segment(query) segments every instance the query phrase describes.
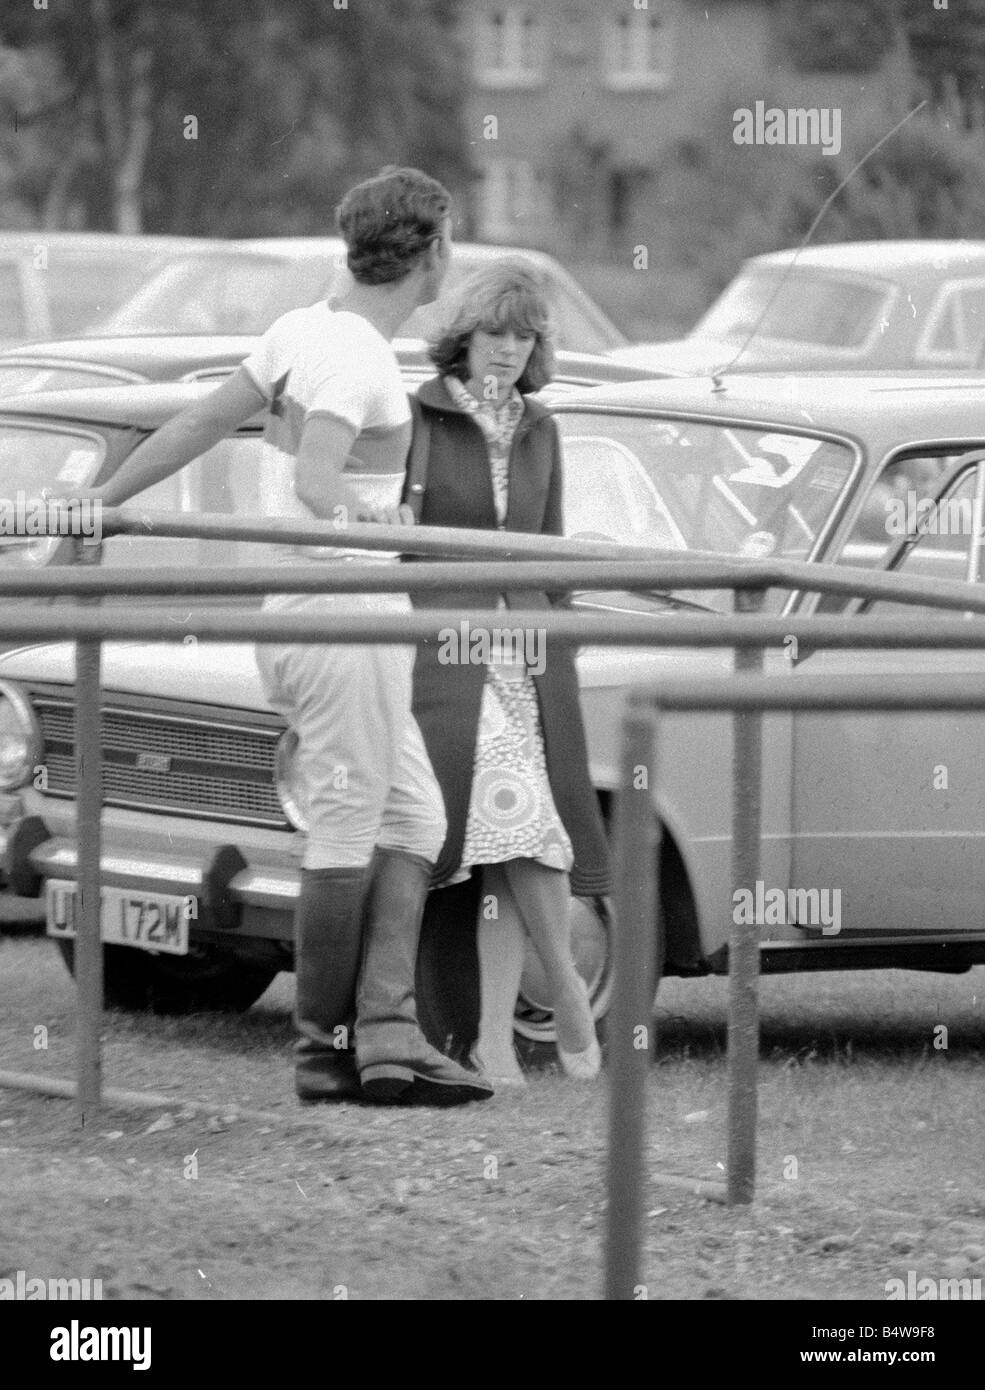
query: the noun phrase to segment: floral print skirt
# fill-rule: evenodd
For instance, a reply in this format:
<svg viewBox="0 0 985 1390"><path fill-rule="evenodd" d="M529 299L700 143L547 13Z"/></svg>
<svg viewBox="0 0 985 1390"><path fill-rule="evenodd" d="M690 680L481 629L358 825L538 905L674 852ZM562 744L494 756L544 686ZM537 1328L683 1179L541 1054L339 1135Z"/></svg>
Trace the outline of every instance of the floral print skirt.
<svg viewBox="0 0 985 1390"><path fill-rule="evenodd" d="M535 682L525 671L490 665L484 687L477 736L472 788L460 870L450 881L467 879L472 865L502 862L517 858L530 858L556 870L569 871L574 860L571 842L555 806L548 778Z"/></svg>

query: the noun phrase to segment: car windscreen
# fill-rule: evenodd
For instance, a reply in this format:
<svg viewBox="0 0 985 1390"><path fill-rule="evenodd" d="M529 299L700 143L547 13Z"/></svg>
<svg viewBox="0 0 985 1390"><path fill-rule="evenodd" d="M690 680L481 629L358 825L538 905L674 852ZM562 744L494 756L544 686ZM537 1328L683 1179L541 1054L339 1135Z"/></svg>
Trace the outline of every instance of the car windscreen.
<svg viewBox="0 0 985 1390"><path fill-rule="evenodd" d="M189 256L166 265L114 313L90 322L88 332L93 335L190 334L261 334L283 313L312 304L328 294L335 273L331 256L298 259L231 252L227 255Z"/></svg>
<svg viewBox="0 0 985 1390"><path fill-rule="evenodd" d="M93 320L107 315L119 306L167 262L167 253L151 251L138 247L128 251L115 244L111 249L85 250L54 244L45 248L43 233L38 233L39 246L45 250L45 266L36 270L44 290L48 308L50 337L71 337L84 332Z"/></svg>
<svg viewBox="0 0 985 1390"><path fill-rule="evenodd" d="M42 519L49 515L47 497L68 501L95 479L103 454L103 442L98 438L55 427L21 425L0 421L0 564L7 566L32 566L48 562L58 542L39 535ZM81 535L96 534L91 527Z"/></svg>
<svg viewBox="0 0 985 1390"><path fill-rule="evenodd" d="M692 334L741 342L754 332L757 337L830 348L861 349L877 326L893 293L891 286L883 282L846 278L794 269L757 267L741 272L699 322Z"/></svg>
<svg viewBox="0 0 985 1390"><path fill-rule="evenodd" d="M565 473L564 502L567 534L680 550L705 550L728 556L807 558L847 485L856 459L849 447L806 434L616 412L559 412L555 415L561 430Z"/></svg>

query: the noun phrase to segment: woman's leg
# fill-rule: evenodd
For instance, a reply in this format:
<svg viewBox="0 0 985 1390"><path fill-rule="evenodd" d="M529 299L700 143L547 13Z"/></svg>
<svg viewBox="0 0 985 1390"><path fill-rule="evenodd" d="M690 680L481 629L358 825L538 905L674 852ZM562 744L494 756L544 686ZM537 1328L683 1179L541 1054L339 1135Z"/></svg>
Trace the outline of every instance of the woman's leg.
<svg viewBox="0 0 985 1390"><path fill-rule="evenodd" d="M595 1043L594 1023L585 985L574 964L570 939L570 888L567 874L544 866L531 859L515 859L501 865L521 916L549 980L556 1023L558 1047L566 1053L583 1053Z"/></svg>
<svg viewBox="0 0 985 1390"><path fill-rule="evenodd" d="M525 952L525 933L519 911L501 864L483 866L477 921L477 938L480 984L480 1014L476 1056L483 1070L491 1077L524 1080L516 1056L513 1037L515 1008L522 976Z"/></svg>

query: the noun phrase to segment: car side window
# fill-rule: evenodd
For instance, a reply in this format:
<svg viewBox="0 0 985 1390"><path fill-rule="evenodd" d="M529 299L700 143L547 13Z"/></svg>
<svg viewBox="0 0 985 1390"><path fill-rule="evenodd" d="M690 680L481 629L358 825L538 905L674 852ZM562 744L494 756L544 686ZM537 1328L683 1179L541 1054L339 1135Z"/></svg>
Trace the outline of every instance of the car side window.
<svg viewBox="0 0 985 1390"><path fill-rule="evenodd" d="M944 495L937 506L915 504L909 498L905 516L901 507L897 519L901 528L898 534L917 534L918 538L896 566L894 572L916 579L940 579L959 584L967 580L972 552L979 545L975 532L975 503L978 470L970 467ZM871 605L869 611L872 616L898 616L902 614L926 618L956 615L951 611L929 605L925 607L888 601L880 601ZM980 583L982 579L979 564L977 578Z"/></svg>
<svg viewBox="0 0 985 1390"><path fill-rule="evenodd" d="M942 482L960 455L911 455L894 459L888 463L869 492L847 540L838 558L838 564L871 567L883 563L894 541L906 531L906 519L928 509Z"/></svg>
<svg viewBox="0 0 985 1390"><path fill-rule="evenodd" d="M290 470L285 457L283 468L258 436L226 439L170 477L133 497L127 506L191 514L206 512L229 516L252 517L284 514L282 473ZM273 546L264 543L139 536L113 536L104 542L103 564L118 566L175 566L199 568L267 565L273 561Z"/></svg>
<svg viewBox="0 0 985 1390"><path fill-rule="evenodd" d="M936 306L931 309L928 321L928 331L918 348L916 360L934 365L971 366L980 361L980 355L985 342L985 280L968 280L944 286L940 292Z"/></svg>

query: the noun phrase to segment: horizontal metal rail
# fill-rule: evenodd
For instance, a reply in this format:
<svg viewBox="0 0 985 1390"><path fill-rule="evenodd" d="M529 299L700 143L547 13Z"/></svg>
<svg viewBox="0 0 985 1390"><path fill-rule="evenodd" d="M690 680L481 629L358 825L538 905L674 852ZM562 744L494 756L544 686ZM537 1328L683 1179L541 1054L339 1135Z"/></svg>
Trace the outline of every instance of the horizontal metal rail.
<svg viewBox="0 0 985 1390"><path fill-rule="evenodd" d="M666 616L579 613L553 610L520 610L430 609L404 613L338 612L312 613L264 612L254 609L134 609L123 611L77 612L59 609L43 611L27 606L0 608L0 640L44 641L92 639L180 642L187 635L213 642L254 642L311 641L368 644L412 644L440 639L448 631L506 629L543 632L548 639L566 644L628 647L731 648L783 647L792 638L806 647L856 649L913 647L967 649L985 648L985 624L949 619L832 617L780 618L748 615Z"/></svg>
<svg viewBox="0 0 985 1390"><path fill-rule="evenodd" d="M626 558L651 559L655 548L647 545L622 545L617 542L447 527L399 526L298 519L294 517L246 517L217 513L199 513L193 516L166 511L104 507L98 514L103 535L152 535L175 538L234 540L298 546L328 546L343 549L410 553L447 558L501 558L508 556L535 558ZM708 552L702 558L713 558Z"/></svg>
<svg viewBox="0 0 985 1390"><path fill-rule="evenodd" d="M501 574L468 566L447 570L448 581L477 589L485 586L567 588L599 579L588 562L611 564L605 587L679 589L780 589L891 599L903 603L929 603L985 613L985 595L976 598L971 586L933 578L920 579L863 568L801 561L728 557L716 552L692 551L584 539L442 527L354 524L339 528L333 522L290 518L245 518L219 514L182 515L175 512L102 507L98 517L103 534L245 541L353 549L431 557L449 562L456 558L507 562ZM122 580L132 580L139 586L129 592L153 593L170 584L174 592L286 592L282 568L301 577L307 566L272 566L246 574L234 567L206 574L180 569L104 571L105 579L93 574L91 592L110 593ZM401 568L399 582L388 566L363 567L359 577L333 574L328 589L340 592L402 591L440 587L439 580ZM14 572L0 574L0 592L24 595L73 590L58 566L31 575ZM328 575L315 565L296 591L317 591ZM519 569L523 562L550 561L541 571ZM568 572L562 562L571 561L576 567Z"/></svg>
<svg viewBox="0 0 985 1390"><path fill-rule="evenodd" d="M338 593L459 591L534 589L558 592L614 590L746 590L772 587L985 613L985 593L963 582L910 578L902 575L830 565L795 565L785 575L770 577L727 561L533 560L404 564L299 563L245 569L233 566L198 569L186 567L81 569L58 565L45 570L0 572L0 594L12 597L145 595L252 596L281 592Z"/></svg>
<svg viewBox="0 0 985 1390"><path fill-rule="evenodd" d="M945 674L930 676L895 675L889 687L884 676L866 675L829 676L805 674L804 678L780 679L766 677L672 678L664 682L632 686L628 698L630 707L680 711L771 711L794 710L823 711L928 711L985 709L985 681L979 675Z"/></svg>

